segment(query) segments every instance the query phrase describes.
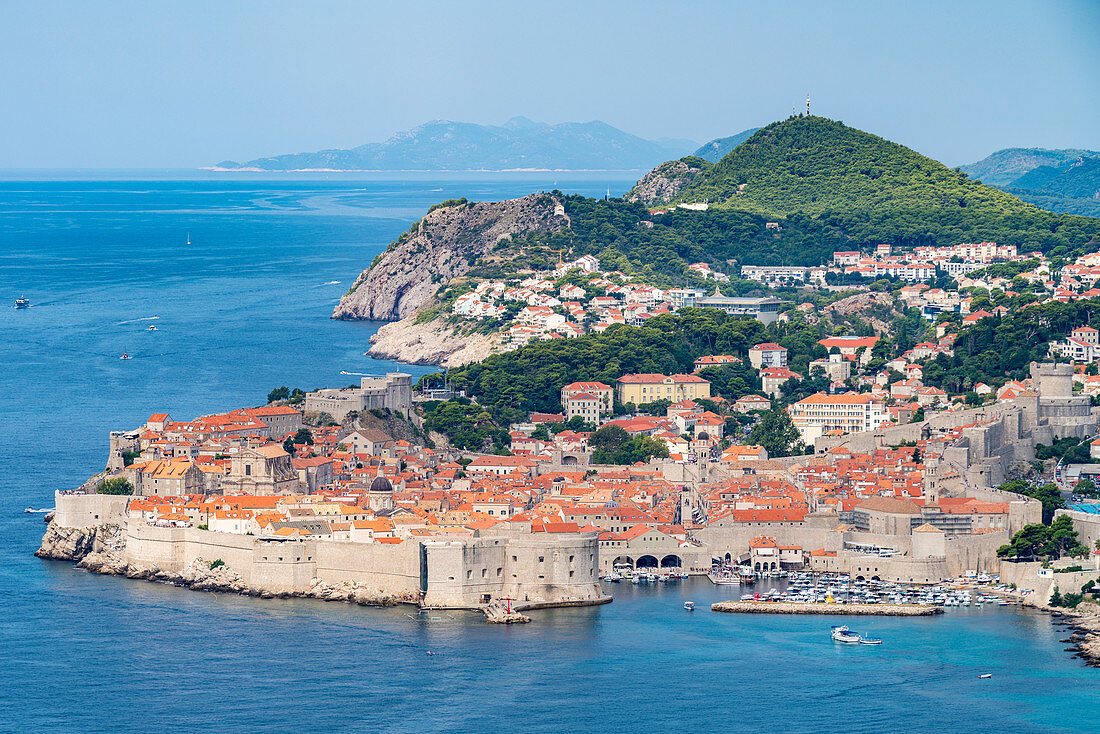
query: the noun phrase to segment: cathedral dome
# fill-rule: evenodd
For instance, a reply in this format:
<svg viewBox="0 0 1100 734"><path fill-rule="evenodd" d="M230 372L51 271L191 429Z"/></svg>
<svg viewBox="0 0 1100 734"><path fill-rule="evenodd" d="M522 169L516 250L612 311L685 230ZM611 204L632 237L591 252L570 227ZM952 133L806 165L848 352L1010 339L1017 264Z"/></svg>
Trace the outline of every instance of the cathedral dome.
<svg viewBox="0 0 1100 734"><path fill-rule="evenodd" d="M391 482L386 477L378 476L373 481L369 489L370 492L386 492L393 493L393 488Z"/></svg>

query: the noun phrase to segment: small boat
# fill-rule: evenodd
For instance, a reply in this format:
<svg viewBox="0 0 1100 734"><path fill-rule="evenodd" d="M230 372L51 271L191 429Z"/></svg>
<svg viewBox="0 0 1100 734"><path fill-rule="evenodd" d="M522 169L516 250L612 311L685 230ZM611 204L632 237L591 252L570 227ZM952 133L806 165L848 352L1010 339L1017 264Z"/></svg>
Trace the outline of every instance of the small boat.
<svg viewBox="0 0 1100 734"><path fill-rule="evenodd" d="M988 679L992 677L992 673L984 673L986 674L981 674L977 677L980 679Z"/></svg>
<svg viewBox="0 0 1100 734"><path fill-rule="evenodd" d="M134 359L130 355L125 352L123 352L121 357L118 358L120 359Z"/></svg>
<svg viewBox="0 0 1100 734"><path fill-rule="evenodd" d="M882 644L882 640L878 638L866 638L861 636L859 642L860 644L867 645L878 645Z"/></svg>
<svg viewBox="0 0 1100 734"><path fill-rule="evenodd" d="M149 331L157 331L158 329L156 325L151 325L146 329Z"/></svg>
<svg viewBox="0 0 1100 734"><path fill-rule="evenodd" d="M23 309L28 308L31 306L29 299L22 295L16 299L15 304L15 309Z"/></svg>
<svg viewBox="0 0 1100 734"><path fill-rule="evenodd" d="M861 641L861 637L857 633L853 632L846 626L838 626L832 628L831 636L834 641L847 644L857 644Z"/></svg>
<svg viewBox="0 0 1100 734"><path fill-rule="evenodd" d="M690 611L694 610L695 606L693 601L685 601L683 606L685 610Z"/></svg>

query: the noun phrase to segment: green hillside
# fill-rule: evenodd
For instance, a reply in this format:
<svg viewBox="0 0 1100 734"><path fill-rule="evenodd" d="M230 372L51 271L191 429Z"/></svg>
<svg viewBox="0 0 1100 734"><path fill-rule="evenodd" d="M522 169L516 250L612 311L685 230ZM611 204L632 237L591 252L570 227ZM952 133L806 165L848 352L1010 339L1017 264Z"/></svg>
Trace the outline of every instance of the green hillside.
<svg viewBox="0 0 1100 734"><path fill-rule="evenodd" d="M1100 157L1100 151L1077 149L1012 148L999 150L982 160L960 168L973 178L998 187L1018 186L1017 181L1028 172L1041 167L1052 167L1063 170L1076 161L1087 158Z"/></svg>
<svg viewBox="0 0 1100 734"><path fill-rule="evenodd" d="M716 162L720 160L757 132L761 128L752 128L730 136L715 139L705 144L695 151L694 155L712 162Z"/></svg>
<svg viewBox="0 0 1100 734"><path fill-rule="evenodd" d="M1072 198L1091 198L1100 199L1100 158L1090 158L1076 161L1068 165L1059 167L1051 166L1044 166L1031 170L1012 184L1014 188L1032 190Z"/></svg>
<svg viewBox="0 0 1100 734"><path fill-rule="evenodd" d="M877 240L902 246L987 241L1044 249L1100 245L1100 221L1042 211L1005 192L970 180L966 175L903 146L834 121L819 117L796 117L764 127L716 164L705 170L677 197L679 202L709 201L712 208L737 210L774 218L803 214L817 218L859 245Z"/></svg>

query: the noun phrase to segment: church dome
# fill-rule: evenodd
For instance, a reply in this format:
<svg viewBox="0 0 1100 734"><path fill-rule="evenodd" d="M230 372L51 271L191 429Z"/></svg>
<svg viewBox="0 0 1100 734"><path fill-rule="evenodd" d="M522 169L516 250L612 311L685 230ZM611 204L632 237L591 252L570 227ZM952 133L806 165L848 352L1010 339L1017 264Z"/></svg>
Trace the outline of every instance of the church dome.
<svg viewBox="0 0 1100 734"><path fill-rule="evenodd" d="M386 477L380 476L374 479L369 490L371 492L393 492L393 488L391 482Z"/></svg>

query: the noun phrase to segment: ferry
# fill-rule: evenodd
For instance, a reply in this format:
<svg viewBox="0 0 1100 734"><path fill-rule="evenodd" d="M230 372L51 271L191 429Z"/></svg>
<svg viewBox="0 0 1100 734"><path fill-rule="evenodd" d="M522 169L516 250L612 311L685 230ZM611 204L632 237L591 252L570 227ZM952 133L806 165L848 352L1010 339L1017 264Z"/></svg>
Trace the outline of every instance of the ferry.
<svg viewBox="0 0 1100 734"><path fill-rule="evenodd" d="M851 631L846 625L838 626L832 628L831 636L834 641L847 644L857 644L861 642L861 636L856 633Z"/></svg>
<svg viewBox="0 0 1100 734"><path fill-rule="evenodd" d="M693 601L685 601L683 606L685 610L690 611L694 610L695 606Z"/></svg>
<svg viewBox="0 0 1100 734"><path fill-rule="evenodd" d="M29 299L22 295L16 299L15 304L15 309L23 309L28 308L31 306Z"/></svg>

